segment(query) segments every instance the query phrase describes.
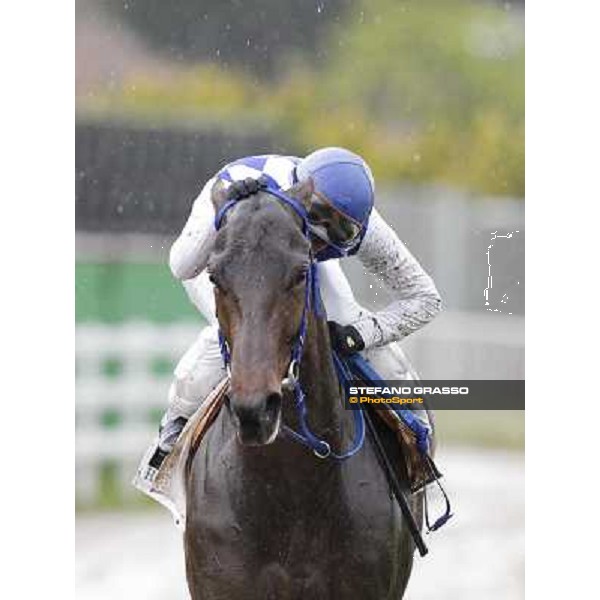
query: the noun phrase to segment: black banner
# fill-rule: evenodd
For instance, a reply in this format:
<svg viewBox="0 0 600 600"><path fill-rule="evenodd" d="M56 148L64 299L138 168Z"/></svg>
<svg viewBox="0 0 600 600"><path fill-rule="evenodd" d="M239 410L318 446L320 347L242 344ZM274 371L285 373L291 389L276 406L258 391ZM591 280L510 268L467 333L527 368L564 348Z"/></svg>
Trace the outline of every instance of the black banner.
<svg viewBox="0 0 600 600"><path fill-rule="evenodd" d="M352 381L345 386L344 397L346 408L353 409L370 405L378 407L401 408L412 408L417 409L425 407L436 410L525 410L525 380L425 380L419 381L383 380L366 384L361 381Z"/></svg>

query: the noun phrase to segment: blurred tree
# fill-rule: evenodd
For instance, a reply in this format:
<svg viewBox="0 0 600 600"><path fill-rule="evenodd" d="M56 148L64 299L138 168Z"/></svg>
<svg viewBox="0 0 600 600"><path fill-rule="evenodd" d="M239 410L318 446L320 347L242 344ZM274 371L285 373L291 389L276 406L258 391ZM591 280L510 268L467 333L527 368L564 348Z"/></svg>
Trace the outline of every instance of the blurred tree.
<svg viewBox="0 0 600 600"><path fill-rule="evenodd" d="M434 178L494 193L522 195L524 191L524 23L523 12L510 6L472 0L362 0L341 24L332 26L328 61L313 92L319 96L312 103L318 114L311 115L312 123L321 121L331 133L337 131L337 137L358 143L375 157L384 175L420 180ZM335 121L342 103L345 122ZM312 136L315 128L307 128Z"/></svg>
<svg viewBox="0 0 600 600"><path fill-rule="evenodd" d="M356 4L355 0L170 0L106 0L106 6L115 15L128 23L155 48L173 60L193 62L210 60L224 66L231 65L244 68L260 75L272 75L277 72L282 54L291 50L299 50L319 60L319 53L314 49L322 33L331 22L339 21L349 5Z"/></svg>
<svg viewBox="0 0 600 600"><path fill-rule="evenodd" d="M337 0L346 7L343 17L330 19L320 45L321 64L316 65L294 46L281 53L269 46L264 66L256 54L241 52L252 68L223 68L223 61L207 60L163 78L155 73L134 78L88 99L88 106L97 112L121 110L155 120L173 118L250 131L265 127L300 153L319 146L332 145L346 146L366 156L380 180L440 181L487 194L524 196L524 21L522 9L508 2L499 3L477 0ZM231 0L211 14L212 23L233 23L242 28L280 21L268 32L279 31L281 44L297 35L312 35L290 16L290 7L313 3L290 0L283 9L264 12L250 10L248 1ZM152 5L174 17L174 6L191 4L180 0L164 6L157 0L136 0L136 4L145 4L145 21ZM239 43L240 33L210 25L212 40L198 40L206 47L226 31ZM272 72L275 67L282 68L277 79L264 86L258 71ZM266 9L274 0L256 0L252 5ZM233 7L240 11L233 19Z"/></svg>
<svg viewBox="0 0 600 600"><path fill-rule="evenodd" d="M431 128L441 121L469 123L483 111L497 111L514 121L522 121L524 112L524 39L523 22L519 15L485 2L469 0L363 0L355 9L351 17L333 31L331 38L337 42L330 52L328 67L328 92L335 98L344 98L344 102L359 103L379 120L395 123L404 130L409 130L419 123Z"/></svg>

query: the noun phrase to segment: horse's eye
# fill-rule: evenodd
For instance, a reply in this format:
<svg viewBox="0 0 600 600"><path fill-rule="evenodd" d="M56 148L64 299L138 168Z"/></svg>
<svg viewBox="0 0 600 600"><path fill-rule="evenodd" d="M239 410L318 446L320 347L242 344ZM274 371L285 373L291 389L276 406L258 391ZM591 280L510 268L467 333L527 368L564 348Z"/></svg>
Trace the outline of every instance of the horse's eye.
<svg viewBox="0 0 600 600"><path fill-rule="evenodd" d="M217 289L220 291L223 291L223 289L221 285L217 279L214 275L215 274L210 273L209 276L209 280L215 287Z"/></svg>
<svg viewBox="0 0 600 600"><path fill-rule="evenodd" d="M306 280L306 270L302 269L302 270L297 271L293 276L290 282L289 289L292 289L299 286L305 282Z"/></svg>

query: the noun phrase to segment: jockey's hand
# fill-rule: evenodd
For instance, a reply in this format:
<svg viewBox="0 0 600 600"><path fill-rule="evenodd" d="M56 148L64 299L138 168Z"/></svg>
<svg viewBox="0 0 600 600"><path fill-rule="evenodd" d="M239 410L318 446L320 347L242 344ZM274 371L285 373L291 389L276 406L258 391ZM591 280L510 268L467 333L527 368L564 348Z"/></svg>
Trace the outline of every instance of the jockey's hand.
<svg viewBox="0 0 600 600"><path fill-rule="evenodd" d="M228 198L240 200L255 194L261 189L266 188L267 184L266 180L262 178L255 179L249 177L243 180L233 182L228 190Z"/></svg>
<svg viewBox="0 0 600 600"><path fill-rule="evenodd" d="M329 332L332 347L341 354L346 356L364 350L365 343L357 329L351 325L343 326L333 321L328 321Z"/></svg>

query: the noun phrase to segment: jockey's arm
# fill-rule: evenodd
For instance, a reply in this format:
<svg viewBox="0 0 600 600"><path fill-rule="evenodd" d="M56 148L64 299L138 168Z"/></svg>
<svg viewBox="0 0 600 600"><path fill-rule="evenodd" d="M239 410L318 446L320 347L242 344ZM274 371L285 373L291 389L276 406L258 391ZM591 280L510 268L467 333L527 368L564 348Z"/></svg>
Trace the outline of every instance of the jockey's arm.
<svg viewBox="0 0 600 600"><path fill-rule="evenodd" d="M392 229L384 220L377 210L373 209L369 222L367 232L356 255L367 270L379 278L387 290L395 296L395 300L384 309L366 316L352 324L358 331L367 347L382 346L405 337L431 321L442 308L442 301L433 281Z"/></svg>
<svg viewBox="0 0 600 600"><path fill-rule="evenodd" d="M214 228L214 209L211 199L211 192L216 178L212 178L207 182L199 195L194 202L191 213L181 233L172 246L170 252L169 265L174 276L180 280L189 280L199 275L205 268L216 232Z"/></svg>

